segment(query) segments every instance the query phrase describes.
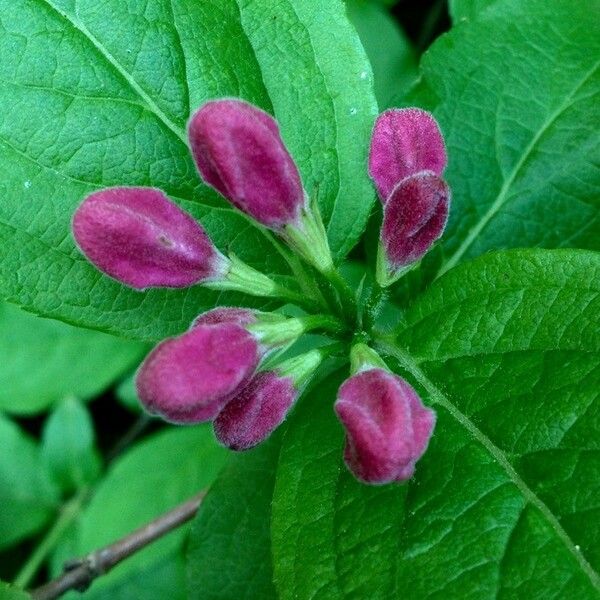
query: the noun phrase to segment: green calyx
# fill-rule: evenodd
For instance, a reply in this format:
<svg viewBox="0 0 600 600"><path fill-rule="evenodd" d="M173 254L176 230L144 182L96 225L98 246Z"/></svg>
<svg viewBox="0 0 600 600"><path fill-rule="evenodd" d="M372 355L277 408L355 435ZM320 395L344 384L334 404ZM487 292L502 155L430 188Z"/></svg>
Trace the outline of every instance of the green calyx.
<svg viewBox="0 0 600 600"><path fill-rule="evenodd" d="M358 343L353 346L350 354L351 368L351 372L353 375L363 371L375 368L381 368L385 370L389 370L386 364L377 352L364 343Z"/></svg>

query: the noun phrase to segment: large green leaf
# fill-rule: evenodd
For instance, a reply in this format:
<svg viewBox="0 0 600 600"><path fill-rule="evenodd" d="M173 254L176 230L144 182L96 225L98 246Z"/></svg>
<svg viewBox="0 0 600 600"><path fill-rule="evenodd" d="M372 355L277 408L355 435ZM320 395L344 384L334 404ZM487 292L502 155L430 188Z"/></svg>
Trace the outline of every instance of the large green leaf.
<svg viewBox="0 0 600 600"><path fill-rule="evenodd" d="M55 515L58 507L59 495L50 473L43 461L38 445L14 423L0 414L0 548L8 546L38 531Z"/></svg>
<svg viewBox="0 0 600 600"><path fill-rule="evenodd" d="M96 480L100 473L101 467L99 454L95 444L95 434L92 421L86 407L73 396L62 401L49 416L44 426L42 441L42 457L54 479L64 492L73 492L89 485Z"/></svg>
<svg viewBox="0 0 600 600"><path fill-rule="evenodd" d="M436 282L408 313L402 330L380 345L392 362L420 391L426 403L434 405L439 418L432 441L410 484L370 487L357 483L346 471L341 461L343 430L333 415L331 404L339 378L302 403L285 435L274 492L272 531L276 583L282 598L486 598L593 599L600 590L600 442L597 434L600 423L600 336L597 325L600 306L600 255L591 252L570 250L526 250L491 254L461 266Z"/></svg>
<svg viewBox="0 0 600 600"><path fill-rule="evenodd" d="M300 167L308 192L318 193L333 250L340 257L352 247L363 231L373 196L365 165L369 134L376 108L369 65L357 36L346 19L341 0L300 0L241 2L236 1L152 0L136 2L78 0L0 0L0 98L5 106L0 123L0 243L4 250L0 265L0 294L36 312L137 338L154 340L186 328L201 309L219 303L266 303L230 294L224 296L200 289L133 292L98 273L77 251L69 234L71 214L84 195L100 187L121 184L158 186L202 221L220 248L231 250L252 265L273 275L286 269L269 241L243 218L226 207L199 182L186 142L185 125L190 112L210 97L240 96L274 112L282 127L283 135Z"/></svg>
<svg viewBox="0 0 600 600"><path fill-rule="evenodd" d="M216 444L210 426L198 426L187 428L174 428L155 435L134 447L118 460L98 487L90 504L64 540L65 548L56 550L60 557L79 556L113 542L164 513L210 485L224 462L227 452ZM145 600L181 599L185 598L185 575L183 559L183 544L189 527L184 526L157 541L128 559L95 583L85 597L93 599L128 600L139 597Z"/></svg>
<svg viewBox="0 0 600 600"><path fill-rule="evenodd" d="M507 0L494 4L475 21L461 24L435 42L421 62L422 80L410 100L433 111L440 122L448 145L449 166L446 174L454 193L449 224L441 244L441 273L463 260L491 250L512 247L565 247L600 248L600 172L597 167L600 156L600 133L597 124L600 119L600 74L599 70L600 40L600 0Z"/></svg>
<svg viewBox="0 0 600 600"><path fill-rule="evenodd" d="M188 595L190 599L207 600L228 600L232 599L267 600L277 597L272 578L271 540L270 535L270 508L281 439L277 436L258 448L234 458L222 471L204 501L191 531L187 559L188 581Z"/></svg>
<svg viewBox="0 0 600 600"><path fill-rule="evenodd" d="M6 303L0 303L0 410L17 414L27 414L44 410L69 395L75 395L83 399L94 397L116 379L135 365L147 350L147 345L74 327L57 321L36 317Z"/></svg>

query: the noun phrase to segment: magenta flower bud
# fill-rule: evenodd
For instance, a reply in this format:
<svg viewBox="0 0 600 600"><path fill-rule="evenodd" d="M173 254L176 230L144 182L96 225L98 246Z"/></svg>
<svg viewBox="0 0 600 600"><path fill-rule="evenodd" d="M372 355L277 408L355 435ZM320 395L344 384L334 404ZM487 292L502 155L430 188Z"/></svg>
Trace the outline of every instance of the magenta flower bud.
<svg viewBox="0 0 600 600"><path fill-rule="evenodd" d="M147 357L139 370L136 381L139 398L148 411L163 416L166 420L176 423L190 424L209 420L215 417L225 405L253 375L260 358L260 350L255 338L242 327L234 323L222 323L213 325L198 325L180 336L161 342Z"/></svg>
<svg viewBox="0 0 600 600"><path fill-rule="evenodd" d="M208 101L193 116L189 125L189 135L192 151L202 178L239 209L267 227L278 230L287 224L295 223L305 202L305 195L297 167L282 141L277 123L270 115L250 104L236 99Z"/></svg>
<svg viewBox="0 0 600 600"><path fill-rule="evenodd" d="M366 483L377 484L408 480L413 474L417 460L424 454L435 425L435 413L424 406L413 388L403 379L380 368L374 368L360 372L346 380L340 388L335 405L335 410L346 431L346 441L344 456L347 467L360 480Z"/></svg>
<svg viewBox="0 0 600 600"><path fill-rule="evenodd" d="M376 121L372 135L369 157L369 175L373 179L381 201L385 204L395 186L403 179L422 171L430 171L439 176L443 173L447 163L445 144L437 122L431 114L418 108L408 108L406 109L391 109L380 114Z"/></svg>
<svg viewBox="0 0 600 600"><path fill-rule="evenodd" d="M201 226L189 215L168 199L162 191L153 188L131 187L114 187L95 192L86 198L75 212L73 220L73 232L75 240L86 257L100 270L111 277L134 288L141 289L152 287L186 287L200 282L220 279L228 269L227 259L219 253Z"/></svg>
<svg viewBox="0 0 600 600"><path fill-rule="evenodd" d="M224 445L233 450L246 450L258 444L268 437L284 420L288 412L296 400L298 394L292 377L283 377L272 371L265 371L257 374L238 395L225 406L214 422L214 429L217 439Z"/></svg>
<svg viewBox="0 0 600 600"><path fill-rule="evenodd" d="M448 186L441 178L430 172L422 172L404 179L393 190L384 208L384 214L381 232L381 241L388 273L393 274L419 260L441 236L447 222L451 194Z"/></svg>
<svg viewBox="0 0 600 600"><path fill-rule="evenodd" d="M213 325L221 323L234 323L243 327L256 322L256 315L253 310L236 307L219 307L201 314L197 317L192 324L192 328L201 325Z"/></svg>

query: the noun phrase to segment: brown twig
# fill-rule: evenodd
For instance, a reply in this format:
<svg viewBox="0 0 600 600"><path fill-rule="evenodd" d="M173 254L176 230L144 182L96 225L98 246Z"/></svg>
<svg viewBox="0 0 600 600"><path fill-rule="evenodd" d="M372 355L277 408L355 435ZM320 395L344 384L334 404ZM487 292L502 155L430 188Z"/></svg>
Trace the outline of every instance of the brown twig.
<svg viewBox="0 0 600 600"><path fill-rule="evenodd" d="M72 560L65 564L63 574L56 579L29 592L34 600L54 600L70 590L85 591L97 577L106 573L119 563L139 550L193 518L202 502L205 492L201 492L189 500L119 540L103 548L97 550L80 559Z"/></svg>

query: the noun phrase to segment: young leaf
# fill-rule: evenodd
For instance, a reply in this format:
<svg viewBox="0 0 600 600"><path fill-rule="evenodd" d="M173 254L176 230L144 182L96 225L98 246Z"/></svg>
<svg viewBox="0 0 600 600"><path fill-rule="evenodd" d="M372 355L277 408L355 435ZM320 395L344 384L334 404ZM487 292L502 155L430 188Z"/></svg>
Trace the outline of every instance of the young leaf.
<svg viewBox="0 0 600 600"><path fill-rule="evenodd" d="M99 476L101 467L99 455L95 446L93 423L85 406L75 398L71 397L64 400L58 405L46 421L43 432L41 452L43 460L52 474L55 481L65 493L72 492L92 483Z"/></svg>
<svg viewBox="0 0 600 600"><path fill-rule="evenodd" d="M135 365L148 350L145 344L73 327L57 321L42 318L26 313L7 303L0 303L0 397L0 410L10 413L23 415L41 411L48 408L66 396L75 395L82 399L94 397L120 376Z"/></svg>
<svg viewBox="0 0 600 600"><path fill-rule="evenodd" d="M256 449L234 457L222 471L205 499L192 527L187 555L188 593L190 600L228 600L232 598L243 600L269 600L278 597L272 582L273 570L271 552L270 517L271 502L281 439L278 435Z"/></svg>
<svg viewBox="0 0 600 600"><path fill-rule="evenodd" d="M155 0L133 5L114 0L100 4L91 0L81 0L77 3L0 0L2 27L0 38L0 98L8 108L0 119L0 191L4 200L0 207L0 242L5 250L0 263L0 294L32 311L140 339L155 340L184 330L198 313L218 302L267 307L266 303L234 294L221 295L201 289L132 292L97 272L75 248L69 231L72 214L84 195L109 185L149 185L159 187L202 222L218 246L271 275L287 271L270 243L242 217L223 206L199 181L187 144L185 124L190 112L210 97L239 96L273 112L281 125L283 136L298 163L308 191L319 198L333 250L339 258L353 246L362 232L374 197L364 167L370 130L376 109L368 63L356 35L345 18L341 0L287 0L274 6L269 0L243 4L230 0L207 3Z"/></svg>
<svg viewBox="0 0 600 600"><path fill-rule="evenodd" d="M494 3L480 19L458 26L435 42L421 62L422 83L410 97L410 102L431 110L439 121L446 140L450 162L445 175L453 191L453 203L448 226L441 244L443 259L439 272L443 273L462 260L479 255L491 249L511 247L568 247L599 248L600 226L598 206L600 175L595 165L600 151L600 133L596 125L600 117L600 105L595 97L600 89L600 75L597 58L600 51L600 21L596 18L600 5L597 0L583 0L575 3L569 0L508 0Z"/></svg>
<svg viewBox="0 0 600 600"><path fill-rule="evenodd" d="M9 546L20 540L37 532L55 515L58 507L59 495L50 473L43 461L37 444L13 422L0 414L0 548Z"/></svg>
<svg viewBox="0 0 600 600"><path fill-rule="evenodd" d="M348 475L341 461L343 431L323 398L334 395L337 382L301 404L285 436L275 485L272 531L276 582L281 598L334 597L459 597L596 598L600 587L600 522L596 500L600 491L600 447L597 436L600 338L596 324L600 300L600 257L587 251L525 250L491 254L461 266L436 282L406 315L406 323L394 341L383 341L380 347L437 412L438 421L429 449L417 465L415 478L407 485L373 488L359 484Z"/></svg>
<svg viewBox="0 0 600 600"><path fill-rule="evenodd" d="M91 502L78 521L76 531L71 531L65 540L69 550L79 556L117 540L208 487L219 471L227 455L226 451L216 444L209 426L188 428L173 428L155 435L135 446L119 459L98 486ZM137 597L152 600L162 600L166 597L179 599L185 596L185 577L183 565L183 544L188 527L183 526L126 560L108 574L97 580L86 594L90 599L129 600ZM65 556L59 547L58 554Z"/></svg>

